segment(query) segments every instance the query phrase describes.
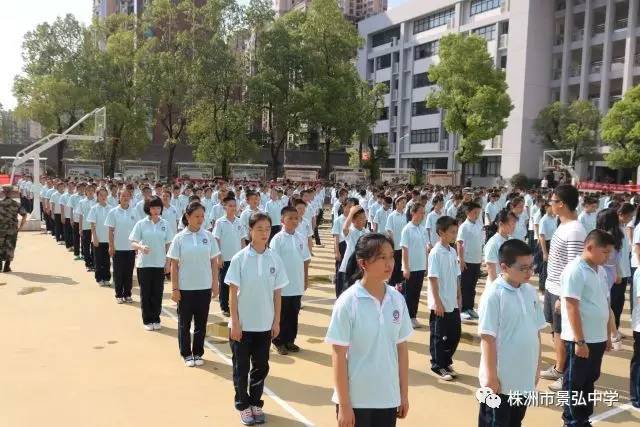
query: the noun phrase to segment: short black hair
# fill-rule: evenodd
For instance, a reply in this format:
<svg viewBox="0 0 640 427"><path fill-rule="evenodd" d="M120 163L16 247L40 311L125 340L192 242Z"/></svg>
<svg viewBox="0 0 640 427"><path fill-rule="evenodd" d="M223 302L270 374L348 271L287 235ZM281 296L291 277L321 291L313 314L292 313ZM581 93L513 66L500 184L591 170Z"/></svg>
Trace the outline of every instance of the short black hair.
<svg viewBox="0 0 640 427"><path fill-rule="evenodd" d="M295 207L288 205L281 209L281 216L284 217L287 213L294 214L295 212L296 216L298 213Z"/></svg>
<svg viewBox="0 0 640 427"><path fill-rule="evenodd" d="M222 202L225 206L229 201L236 201L235 197L232 194L231 196L227 195L222 201Z"/></svg>
<svg viewBox="0 0 640 427"><path fill-rule="evenodd" d="M153 207L160 207L161 209L160 214L162 214L163 207L163 203L161 199L157 196L154 196L144 203L143 210L146 215L150 215L150 208Z"/></svg>
<svg viewBox="0 0 640 427"><path fill-rule="evenodd" d="M571 212L575 211L578 205L579 201L579 193L577 189L573 186L568 184L564 184L556 187L553 192L557 197L561 201L568 207Z"/></svg>
<svg viewBox="0 0 640 427"><path fill-rule="evenodd" d="M516 261L518 257L524 256L528 256L533 255L533 251L531 249L526 243L521 240L517 239L511 239L504 242L499 249L498 254L499 261L501 264L503 263L509 266L513 265Z"/></svg>
<svg viewBox="0 0 640 427"><path fill-rule="evenodd" d="M420 208L424 208L424 206L422 203L418 202L417 202L413 204L412 205L410 209L410 214L413 214L417 212Z"/></svg>
<svg viewBox="0 0 640 427"><path fill-rule="evenodd" d="M593 242L596 246L601 247L611 246L616 247L616 241L613 235L606 231L599 229L593 229L587 236L585 240L585 247L588 243Z"/></svg>
<svg viewBox="0 0 640 427"><path fill-rule="evenodd" d="M438 235L447 231L450 227L455 226L459 225L458 224L457 220L454 218L449 216L443 215L436 221L436 230Z"/></svg>

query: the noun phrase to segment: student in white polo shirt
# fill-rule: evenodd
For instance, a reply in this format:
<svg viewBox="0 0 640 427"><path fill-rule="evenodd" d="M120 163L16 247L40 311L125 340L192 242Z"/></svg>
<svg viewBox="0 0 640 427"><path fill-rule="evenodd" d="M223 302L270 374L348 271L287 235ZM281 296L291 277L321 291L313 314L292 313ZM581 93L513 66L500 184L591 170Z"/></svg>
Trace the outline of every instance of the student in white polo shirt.
<svg viewBox="0 0 640 427"><path fill-rule="evenodd" d="M333 346L334 393L331 401L337 405L338 426L372 427L377 426L391 427L396 425L396 418L406 418L409 408L408 383L408 351L407 340L413 332L406 304L401 294L386 283L392 274L394 262L393 242L385 235L374 233L361 237L349 263L349 279L351 286L336 300L325 341Z"/></svg>
<svg viewBox="0 0 640 427"><path fill-rule="evenodd" d="M480 404L478 427L501 427L520 426L525 416L527 405L510 404L509 395L519 394L525 401L528 394L535 393L538 380L538 370L541 358L540 330L544 329L546 325L541 303L534 287L528 283L533 271L533 258L531 249L523 242L517 239L512 239L505 242L499 249L499 261L501 268L501 274L486 291L481 302L478 330L481 340L481 357L479 371L480 387L488 387L502 399L498 408L489 407L485 402Z"/></svg>
<svg viewBox="0 0 640 427"><path fill-rule="evenodd" d="M81 260L82 258L80 255L80 226L79 219L80 213L79 204L81 200L85 197L85 191L86 185L83 181L76 186L76 191L70 198L70 206L72 210L72 220L73 224L72 229L72 240L73 246L74 260Z"/></svg>
<svg viewBox="0 0 640 427"><path fill-rule="evenodd" d="M278 197L278 191L273 187L270 192L270 200L266 203L265 207L265 211L270 218L272 222L272 229L269 241L280 231L281 227L281 221L280 214L281 216L282 205L281 201Z"/></svg>
<svg viewBox="0 0 640 427"><path fill-rule="evenodd" d="M133 271L135 262L135 252L131 247L129 237L134 226L138 220L135 207L130 204L131 196L131 192L130 188L123 188L120 193L120 202L118 206L110 210L106 218L105 224L108 228L109 240L109 254L113 259L113 271L116 303L120 304L133 302L131 296Z"/></svg>
<svg viewBox="0 0 640 427"><path fill-rule="evenodd" d="M217 220L214 227L213 234L217 242L222 254L222 267L219 274L219 303L224 316L229 317L229 288L225 281L225 277L229 268L233 256L241 250L245 246L243 241L244 229L239 218L236 217L237 202L233 197L227 196L222 202L224 206L226 215Z"/></svg>
<svg viewBox="0 0 640 427"><path fill-rule="evenodd" d="M498 201L499 197L499 193L495 192L491 192L488 196L489 201L486 205L484 209L484 221L486 234L486 238L487 242L497 231L495 220L498 213L502 210Z"/></svg>
<svg viewBox="0 0 640 427"><path fill-rule="evenodd" d="M338 289L338 296L344 291L344 287L347 283L345 279L347 263L352 254L354 253L358 239L369 232L366 228L366 214L362 206L358 205L352 207L347 217L344 222L342 229L342 233L345 237L346 246L344 255L341 262L339 270L340 274L342 274L342 289Z"/></svg>
<svg viewBox="0 0 640 427"><path fill-rule="evenodd" d="M424 207L421 203L417 202L410 207L411 222L410 220L402 230L400 242L402 249L402 270L405 281L402 287L402 292L406 299L409 314L413 328L419 328L423 326L417 322L417 318L418 306L427 265L427 251L428 241L424 230L420 225L424 217Z"/></svg>
<svg viewBox="0 0 640 427"><path fill-rule="evenodd" d="M296 231L305 238L311 255L314 255L311 251L313 244L312 237L313 239L313 229L311 223L304 217L306 212L307 206L306 202L302 199L297 197L293 197L290 202L291 206L295 208L298 212L299 222Z"/></svg>
<svg viewBox="0 0 640 427"><path fill-rule="evenodd" d="M384 234L385 229L388 217L393 211L392 207L393 201L390 196L382 196L382 204L380 208L376 212L373 218L373 224L374 232L382 233Z"/></svg>
<svg viewBox="0 0 640 427"><path fill-rule="evenodd" d="M457 375L452 365L452 360L461 336L461 320L459 312L459 307L461 300L461 292L459 283L460 267L455 249L450 245L456 240L458 229L456 219L444 215L436 223L436 230L439 236L439 240L429 254L428 263L428 272L429 284L428 303L430 311L429 325L430 329L430 341L429 348L431 356L431 369L441 380L452 381Z"/></svg>
<svg viewBox="0 0 640 427"><path fill-rule="evenodd" d="M174 236L178 231L178 224L181 218L181 214L179 214L177 210L171 203L171 191L167 189L162 192L162 197L163 207L161 216L167 223Z"/></svg>
<svg viewBox="0 0 640 427"><path fill-rule="evenodd" d="M542 216L539 221L538 226L538 233L539 247L542 259L539 269L539 291L544 292L546 284L548 260L551 242L557 229L557 220L553 213L551 206L549 203L545 201L541 209Z"/></svg>
<svg viewBox="0 0 640 427"><path fill-rule="evenodd" d="M567 355L567 365L565 370L562 390L571 394L575 393L585 396L585 401L571 399L565 404L562 417L565 426L589 426L594 405L593 400L588 398L594 391L594 384L600 376L602 360L605 351L611 349L611 341L609 323L613 324L613 314L609 308L608 295L607 274L603 266L607 262L616 242L612 235L602 230L595 229L586 236L583 254L571 261L565 268L561 275L561 307L562 325L561 338L565 346Z"/></svg>
<svg viewBox="0 0 640 427"><path fill-rule="evenodd" d="M95 192L96 186L91 183L86 186L84 193L84 198L80 200L77 207L79 216L79 223L81 231L81 249L82 255L87 271L94 271L94 252L92 242L91 244L92 238L91 224L88 220L88 215L92 207L96 204Z"/></svg>
<svg viewBox="0 0 640 427"><path fill-rule="evenodd" d="M109 232L105 222L108 214L111 209L107 204L107 190L102 187L97 190L97 203L92 206L87 216L87 220L91 225L91 232L94 258L95 278L97 283L101 286L108 286L111 279L111 259L109 253Z"/></svg>
<svg viewBox="0 0 640 427"><path fill-rule="evenodd" d="M208 316L211 298L218 295L218 257L220 253L218 246L211 233L202 228L205 216L204 206L198 202L194 202L187 205L182 221L185 227L180 233L176 234L168 250L167 257L171 259L171 270L172 300L178 304L178 340L180 352L186 366L191 367L203 365L204 343ZM194 322L193 343L191 339L191 326Z"/></svg>
<svg viewBox="0 0 640 427"><path fill-rule="evenodd" d="M399 286L404 281L402 270L402 254L401 237L403 229L407 223L407 218L404 212L406 203L406 196L398 196L394 202L394 211L390 213L385 226L384 229L387 235L394 243L394 270L390 280L389 284L393 286Z"/></svg>
<svg viewBox="0 0 640 427"><path fill-rule="evenodd" d="M637 269L633 277L631 292L631 300L634 301L631 318L631 325L633 332L634 343L633 346L633 354L630 363L630 403L636 408L640 408L640 270Z"/></svg>
<svg viewBox="0 0 640 427"><path fill-rule="evenodd" d="M308 269L311 257L307 244L307 238L296 231L300 217L298 211L293 206L287 206L282 209L281 216L283 228L270 242L270 248L279 255L282 260L286 260L284 266L289 282L287 286L282 289L280 325L280 334L272 340L279 354L296 353L301 350L295 343L298 330L298 318L301 305L301 299L304 292L308 287Z"/></svg>
<svg viewBox="0 0 640 427"><path fill-rule="evenodd" d="M250 190L246 192L246 202L248 207L244 209L240 216L240 221L243 227L243 239L246 245L249 242L248 235L249 228L248 225L251 215L255 213L260 212L259 206L260 200L260 195L256 192Z"/></svg>
<svg viewBox="0 0 640 427"><path fill-rule="evenodd" d="M334 281L336 299L339 296L344 286L343 277L339 270L346 250L346 241L342 232L342 228L347 217L353 206L359 205L359 199L350 197L342 200L342 205L338 211L338 215L334 217L331 233L334 239L335 276ZM304 216L301 220L305 221ZM309 240L309 244L311 245L311 240Z"/></svg>
<svg viewBox="0 0 640 427"><path fill-rule="evenodd" d="M518 219L516 226L513 233L513 237L521 240L525 242L528 234L528 216L525 210L524 198L517 196L513 197L509 203L510 210Z"/></svg>
<svg viewBox="0 0 640 427"><path fill-rule="evenodd" d="M439 218L444 214L442 212L444 204L442 195L434 196L433 203L433 208L426 216L426 232L427 238L428 252L433 248L438 241L439 237L436 230L436 223Z"/></svg>
<svg viewBox="0 0 640 427"><path fill-rule="evenodd" d="M515 226L517 219L513 213L506 209L498 211L494 221L497 225L497 232L489 239L484 247L484 257L487 270L487 278L485 286L485 291L480 299L482 299L487 290L491 287L492 282L500 275L501 271L499 256L499 250L503 243L508 240Z"/></svg>
<svg viewBox="0 0 640 427"><path fill-rule="evenodd" d="M54 220L54 235L58 244L64 244L63 222L62 217L62 212L61 207L60 200L64 192L64 183L59 181L56 185L55 190L51 195L49 200L52 207L51 207Z"/></svg>
<svg viewBox="0 0 640 427"><path fill-rule="evenodd" d="M465 205L466 215L466 220L458 227L457 246L461 273L460 282L461 280L462 303L460 309L461 320L478 319L478 315L474 308L476 291L476 287L480 273L480 268L482 261L482 255L484 239L484 232L482 224L479 219L481 212L481 206L477 203L472 201Z"/></svg>
<svg viewBox="0 0 640 427"><path fill-rule="evenodd" d="M163 203L159 197L153 196L147 203L144 208L147 217L137 222L130 234L129 238L132 248L138 251L136 262L138 283L139 281L143 326L148 331L161 329L161 322L160 317L165 275L170 269L170 260L165 256L174 235L167 221L161 218Z"/></svg>
<svg viewBox="0 0 640 427"><path fill-rule="evenodd" d="M249 221L250 244L233 257L225 279L230 288L230 344L233 355L233 376L235 391L235 407L240 413L241 422L245 425L260 424L265 422L265 416L262 408L264 403L261 399L265 382L269 369L269 352L271 340L280 334L281 290L289 283L282 259L279 255L267 247L272 225L269 216L263 213L257 213L252 215Z"/></svg>

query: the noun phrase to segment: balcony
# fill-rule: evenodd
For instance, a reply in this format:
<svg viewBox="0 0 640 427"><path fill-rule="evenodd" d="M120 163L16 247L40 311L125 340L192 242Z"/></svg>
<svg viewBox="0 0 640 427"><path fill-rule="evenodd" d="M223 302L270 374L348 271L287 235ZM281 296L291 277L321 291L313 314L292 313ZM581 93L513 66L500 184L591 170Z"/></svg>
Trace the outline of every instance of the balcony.
<svg viewBox="0 0 640 427"><path fill-rule="evenodd" d="M498 41L498 48L501 49L506 49L508 46L508 34L501 34Z"/></svg>
<svg viewBox="0 0 640 427"><path fill-rule="evenodd" d="M606 32L605 31L605 23L601 23L603 24L598 24L593 26L593 30L592 31L593 35L594 35Z"/></svg>
<svg viewBox="0 0 640 427"><path fill-rule="evenodd" d="M589 101L597 108L599 108L600 97L595 97L594 98L590 98Z"/></svg>
<svg viewBox="0 0 640 427"><path fill-rule="evenodd" d="M622 99L622 95L611 95L609 99L609 108L613 107L614 104Z"/></svg>
<svg viewBox="0 0 640 427"><path fill-rule="evenodd" d="M555 80L560 79L562 72L561 68L556 68L552 70L552 80Z"/></svg>
<svg viewBox="0 0 640 427"><path fill-rule="evenodd" d="M572 31L572 33L571 38L573 42L581 41L583 39L584 33L584 28L577 28Z"/></svg>
<svg viewBox="0 0 640 427"><path fill-rule="evenodd" d="M564 42L564 36L563 34L559 34L554 37L554 46L558 46L563 44Z"/></svg>
<svg viewBox="0 0 640 427"><path fill-rule="evenodd" d="M613 58L610 65L610 70L613 72L623 72L625 59L624 57L621 57L617 58Z"/></svg>
<svg viewBox="0 0 640 427"><path fill-rule="evenodd" d="M573 65L569 70L569 76L572 77L577 77L581 75L581 66L579 65Z"/></svg>
<svg viewBox="0 0 640 427"><path fill-rule="evenodd" d="M591 63L591 65L590 70L592 75L593 74L600 73L602 69L603 62L601 61L595 61Z"/></svg>
<svg viewBox="0 0 640 427"><path fill-rule="evenodd" d="M628 26L628 19L626 18L622 18L617 20L614 22L614 31L620 31L626 29Z"/></svg>
<svg viewBox="0 0 640 427"><path fill-rule="evenodd" d="M490 140L490 143L488 148L495 149L501 149L502 147L502 135L498 135L496 136Z"/></svg>

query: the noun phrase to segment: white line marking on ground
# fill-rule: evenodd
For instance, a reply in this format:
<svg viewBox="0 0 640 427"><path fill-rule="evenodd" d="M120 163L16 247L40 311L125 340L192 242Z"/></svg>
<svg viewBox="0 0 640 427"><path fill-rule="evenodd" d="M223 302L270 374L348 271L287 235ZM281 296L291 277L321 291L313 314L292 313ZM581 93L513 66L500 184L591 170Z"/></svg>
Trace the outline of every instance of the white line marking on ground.
<svg viewBox="0 0 640 427"><path fill-rule="evenodd" d="M590 421L593 425L598 422L603 421L616 415L623 412L630 410L640 411L640 409L635 408L629 403L624 404L613 408L595 416L591 417Z"/></svg>
<svg viewBox="0 0 640 427"><path fill-rule="evenodd" d="M281 398L269 388L265 385L264 389L264 393L270 397L287 412L306 427L314 427L314 424L307 419L303 415ZM212 351L230 367L232 364L232 360L220 350L216 348L214 344L207 339L205 339L205 346ZM178 321L178 318L172 313L163 307L162 310L165 314L176 322Z"/></svg>

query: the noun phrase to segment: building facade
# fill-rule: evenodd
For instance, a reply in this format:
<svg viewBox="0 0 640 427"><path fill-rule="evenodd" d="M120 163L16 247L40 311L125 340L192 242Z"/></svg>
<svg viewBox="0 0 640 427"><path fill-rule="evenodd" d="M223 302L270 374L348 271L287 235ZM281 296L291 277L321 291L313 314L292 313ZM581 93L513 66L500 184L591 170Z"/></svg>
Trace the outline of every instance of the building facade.
<svg viewBox="0 0 640 427"><path fill-rule="evenodd" d="M430 169L460 170L454 156L457 141L455 135L448 135L442 124L442 112L425 106L424 99L437 87L428 80L427 70L431 64L437 63L438 39L451 32L475 33L485 38L496 67L505 70L509 94L514 106L503 134L490 141L484 141L483 159L480 163L466 166L466 174L478 185L492 184L497 176L508 178L519 171L532 178L540 175L543 149L532 130L532 124L540 110L553 101L570 102L577 99L592 100L604 114L623 93L638 82L640 74L640 55L636 56L636 29L638 21L638 0L464 0L460 1L444 0L425 1L413 0L384 14L365 19L358 24L359 32L366 42L358 55L358 67L361 77L373 83L385 83L389 89L385 99L385 108L373 131L375 140L385 138L389 142L391 157L400 168L415 167L426 172ZM597 179L604 163L600 161L582 171L583 178Z"/></svg>
<svg viewBox="0 0 640 427"><path fill-rule="evenodd" d="M42 136L42 129L40 123L30 120L24 120L17 117L13 111L0 110L0 144L25 145L29 145L39 140Z"/></svg>
<svg viewBox="0 0 640 427"><path fill-rule="evenodd" d="M387 10L387 0L338 0L338 3L343 12L344 16L349 20L354 23L366 18L383 12ZM280 16L291 10L305 10L310 4L312 0L273 0L273 8L277 15Z"/></svg>

